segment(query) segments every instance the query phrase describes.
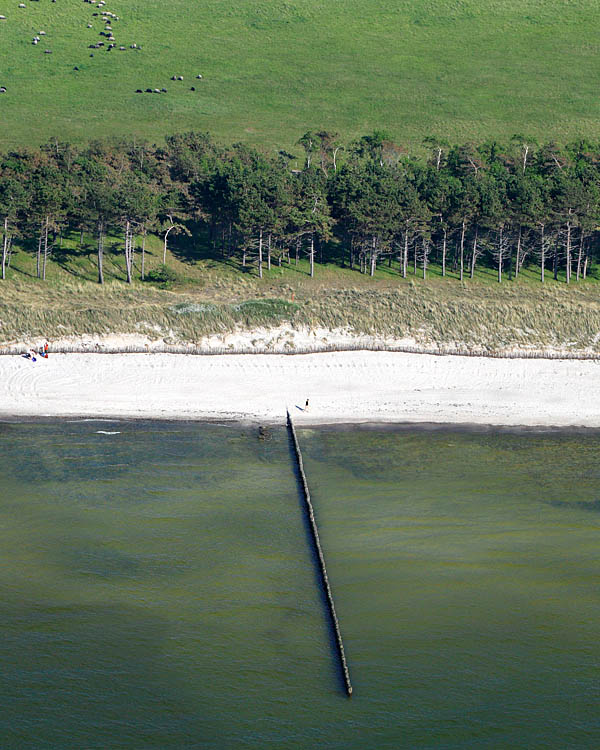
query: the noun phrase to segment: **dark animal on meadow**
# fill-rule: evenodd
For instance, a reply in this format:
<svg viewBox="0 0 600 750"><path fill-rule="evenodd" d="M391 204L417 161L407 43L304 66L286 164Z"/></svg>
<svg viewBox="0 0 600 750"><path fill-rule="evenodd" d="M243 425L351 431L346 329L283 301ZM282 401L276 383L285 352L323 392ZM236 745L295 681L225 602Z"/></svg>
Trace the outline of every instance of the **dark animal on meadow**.
<svg viewBox="0 0 600 750"><path fill-rule="evenodd" d="M143 93L141 89L138 89L134 92L137 93Z"/></svg>
<svg viewBox="0 0 600 750"><path fill-rule="evenodd" d="M167 93L167 89L166 88L162 88L161 91L163 93Z"/></svg>
<svg viewBox="0 0 600 750"><path fill-rule="evenodd" d="M195 87L192 86L190 90L193 91L197 90L195 88Z"/></svg>
<svg viewBox="0 0 600 750"><path fill-rule="evenodd" d="M152 89L151 88L147 88L146 91L146 93L152 93Z"/></svg>
<svg viewBox="0 0 600 750"><path fill-rule="evenodd" d="M79 70L78 66L76 66L72 69L75 71L79 71Z"/></svg>
<svg viewBox="0 0 600 750"><path fill-rule="evenodd" d="M181 81L185 80L184 79L182 75L180 75L179 77L178 75L178 80Z"/></svg>
<svg viewBox="0 0 600 750"><path fill-rule="evenodd" d="M199 74L195 77L198 79L202 79L203 76L200 74Z"/></svg>
<svg viewBox="0 0 600 750"><path fill-rule="evenodd" d="M90 57L92 57L93 59L94 55L93 53L92 53L90 53Z"/></svg>
<svg viewBox="0 0 600 750"><path fill-rule="evenodd" d="M0 93L6 93L7 90L6 87L2 86L0 88Z"/></svg>

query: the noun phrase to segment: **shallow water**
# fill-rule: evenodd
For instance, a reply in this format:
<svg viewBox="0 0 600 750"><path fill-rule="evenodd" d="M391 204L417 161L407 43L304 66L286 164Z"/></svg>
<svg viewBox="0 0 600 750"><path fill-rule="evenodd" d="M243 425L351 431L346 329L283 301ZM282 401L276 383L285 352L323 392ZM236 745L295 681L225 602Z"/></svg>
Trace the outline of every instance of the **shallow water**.
<svg viewBox="0 0 600 750"><path fill-rule="evenodd" d="M258 441L255 429L231 425L86 422L0 425L3 470L0 482L0 735L2 748L400 748L536 748L597 747L600 741L597 705L600 628L598 537L600 529L600 439L598 435L465 433L457 431L299 430L355 692L351 701L343 695L284 430L274 428L270 440Z"/></svg>

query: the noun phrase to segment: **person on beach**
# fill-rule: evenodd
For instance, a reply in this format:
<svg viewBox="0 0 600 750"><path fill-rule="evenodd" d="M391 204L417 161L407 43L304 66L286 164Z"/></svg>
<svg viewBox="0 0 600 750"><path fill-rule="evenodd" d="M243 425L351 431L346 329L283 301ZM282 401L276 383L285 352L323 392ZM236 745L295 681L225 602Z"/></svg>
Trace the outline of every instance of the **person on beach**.
<svg viewBox="0 0 600 750"><path fill-rule="evenodd" d="M306 399L304 411L307 412L309 409L309 399Z"/></svg>
<svg viewBox="0 0 600 750"><path fill-rule="evenodd" d="M36 362L36 351L32 348L31 348L23 355L24 357L33 361L34 362Z"/></svg>
<svg viewBox="0 0 600 750"><path fill-rule="evenodd" d="M49 346L48 342L46 341L43 348L43 356L46 358L48 358L48 354Z"/></svg>

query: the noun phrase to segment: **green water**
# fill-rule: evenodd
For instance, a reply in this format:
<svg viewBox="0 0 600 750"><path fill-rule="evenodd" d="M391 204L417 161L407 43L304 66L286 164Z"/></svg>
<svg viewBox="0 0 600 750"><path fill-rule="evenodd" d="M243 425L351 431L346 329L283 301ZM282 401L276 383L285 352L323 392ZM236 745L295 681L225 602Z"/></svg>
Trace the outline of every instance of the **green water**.
<svg viewBox="0 0 600 750"><path fill-rule="evenodd" d="M229 425L86 422L0 425L0 748L170 749L175 748L594 748L600 746L599 692L600 612L598 541L600 530L600 435L467 433L455 431L299 431L355 691L350 701L342 691L284 429L274 429L269 440L258 441L255 429Z"/></svg>

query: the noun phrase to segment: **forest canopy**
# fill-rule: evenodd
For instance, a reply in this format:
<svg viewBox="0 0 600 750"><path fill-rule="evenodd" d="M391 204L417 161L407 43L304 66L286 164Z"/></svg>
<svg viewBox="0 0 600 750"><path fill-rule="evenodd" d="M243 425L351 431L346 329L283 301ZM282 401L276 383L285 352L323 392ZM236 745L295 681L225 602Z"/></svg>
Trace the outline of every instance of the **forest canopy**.
<svg viewBox="0 0 600 750"><path fill-rule="evenodd" d="M38 278L45 278L46 265L62 236L75 233L93 235L99 282L104 282L103 263L106 236L121 235L127 281L132 282L137 241L143 248L148 232L161 236L165 264L169 242L175 234L204 235L215 251L226 257L235 256L262 276L264 264L291 262L301 256L309 257L311 276L318 261L338 262L372 276L383 262L405 277L409 268L425 277L432 261L440 265L442 276L451 268L463 279L473 276L478 263L494 269L498 280L516 278L525 265L538 267L541 282L549 272L557 279L560 272L567 283L586 277L590 263L598 260L600 215L600 144L582 140L564 145L516 135L508 142L450 144L436 138L425 138L419 153L412 153L379 131L344 144L335 132L306 132L297 142L298 153L268 153L241 143L221 146L205 133L185 133L167 137L164 146L137 141L95 141L82 148L56 140L36 149L13 150L0 156L0 219L2 227L2 280L16 244L35 255ZM303 158L303 169L291 168L299 153Z"/></svg>

